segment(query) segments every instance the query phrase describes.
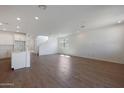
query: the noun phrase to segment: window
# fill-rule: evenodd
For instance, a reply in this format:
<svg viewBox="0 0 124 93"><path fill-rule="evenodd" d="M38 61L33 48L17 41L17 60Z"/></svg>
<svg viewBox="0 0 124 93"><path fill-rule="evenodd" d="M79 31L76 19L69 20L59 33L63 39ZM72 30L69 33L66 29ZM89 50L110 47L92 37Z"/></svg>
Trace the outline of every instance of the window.
<svg viewBox="0 0 124 93"><path fill-rule="evenodd" d="M60 42L60 47L64 49L68 49L69 47L68 39L61 39Z"/></svg>

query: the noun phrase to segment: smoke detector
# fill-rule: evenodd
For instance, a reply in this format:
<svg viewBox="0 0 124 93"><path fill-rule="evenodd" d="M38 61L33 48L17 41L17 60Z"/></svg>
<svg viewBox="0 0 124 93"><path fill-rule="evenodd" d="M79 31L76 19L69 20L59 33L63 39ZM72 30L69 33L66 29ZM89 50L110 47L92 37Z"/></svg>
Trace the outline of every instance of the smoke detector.
<svg viewBox="0 0 124 93"><path fill-rule="evenodd" d="M83 25L81 26L79 27L81 28L85 28L85 26Z"/></svg>
<svg viewBox="0 0 124 93"><path fill-rule="evenodd" d="M44 10L46 10L47 6L45 5L38 5L38 7Z"/></svg>

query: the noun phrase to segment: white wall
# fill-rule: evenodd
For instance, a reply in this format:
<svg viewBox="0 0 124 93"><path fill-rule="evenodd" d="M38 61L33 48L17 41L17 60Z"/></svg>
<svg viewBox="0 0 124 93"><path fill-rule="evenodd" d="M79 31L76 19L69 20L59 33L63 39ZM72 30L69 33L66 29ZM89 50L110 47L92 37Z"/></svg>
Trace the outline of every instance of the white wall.
<svg viewBox="0 0 124 93"><path fill-rule="evenodd" d="M3 58L7 58L11 56L11 53L13 49L13 34L12 33L4 32L0 31L0 59Z"/></svg>
<svg viewBox="0 0 124 93"><path fill-rule="evenodd" d="M48 40L48 36L37 36L36 39L36 46L38 46L43 43L47 41Z"/></svg>
<svg viewBox="0 0 124 93"><path fill-rule="evenodd" d="M76 33L72 35L65 37L63 37L68 39L69 47L70 48L65 49L60 46L59 47L59 52L62 53L69 54L71 55L83 57L96 59L108 61L119 63L123 63L124 65L124 28L123 24L117 25L114 24L114 25L107 26L98 28L93 30L86 31L82 31L81 33L76 34ZM60 40L64 38L60 38L59 41L60 44Z"/></svg>
<svg viewBox="0 0 124 93"><path fill-rule="evenodd" d="M56 37L49 37L47 42L42 43L39 47L39 55L45 55L54 54L58 53L58 42Z"/></svg>
<svg viewBox="0 0 124 93"><path fill-rule="evenodd" d="M13 34L12 33L4 32L0 31L0 45L13 45Z"/></svg>

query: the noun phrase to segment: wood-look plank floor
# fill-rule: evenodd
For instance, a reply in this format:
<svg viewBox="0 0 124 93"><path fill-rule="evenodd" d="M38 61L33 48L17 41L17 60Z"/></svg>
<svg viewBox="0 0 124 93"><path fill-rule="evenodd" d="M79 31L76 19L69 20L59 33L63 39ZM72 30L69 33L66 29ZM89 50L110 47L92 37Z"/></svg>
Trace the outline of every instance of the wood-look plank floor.
<svg viewBox="0 0 124 93"><path fill-rule="evenodd" d="M34 55L31 56L31 68L21 69L13 71L11 70L10 65L10 60L8 59L4 60L0 60L0 87L13 87L36 88L59 88L57 87L64 88L62 87L69 88L88 88L86 87L93 88L102 88L107 87L105 88L112 87L124 87L124 66L123 64L119 64L108 62L101 61L84 58L74 57L70 57L70 58L58 55L57 53L56 55L52 55L42 56L39 57Z"/></svg>

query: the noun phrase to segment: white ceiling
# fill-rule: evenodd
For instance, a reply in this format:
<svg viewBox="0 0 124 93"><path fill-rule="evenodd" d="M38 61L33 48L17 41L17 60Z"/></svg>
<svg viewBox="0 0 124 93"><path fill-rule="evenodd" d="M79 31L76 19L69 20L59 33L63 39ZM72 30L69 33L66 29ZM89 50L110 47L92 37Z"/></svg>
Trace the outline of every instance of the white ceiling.
<svg viewBox="0 0 124 93"><path fill-rule="evenodd" d="M35 5L19 6L2 6L1 4L0 9L0 22L4 22L9 24L8 25L0 26L0 29L6 28L9 31L16 31L16 27L18 24L21 28L20 27L20 32L29 33L35 35L55 35L62 34L62 35L75 32L79 30L84 31L90 29L96 28L98 27L117 23L117 21L122 20L124 20L124 6L100 6L88 5L90 6L84 5L66 5L68 6L62 5L58 5L56 6L52 5L48 5L46 10L45 10L38 8L39 7ZM39 20L35 20L34 17L37 16L39 17ZM16 18L19 17L21 18L21 21L17 21ZM81 28L79 27L83 25L85 25L85 28Z"/></svg>

